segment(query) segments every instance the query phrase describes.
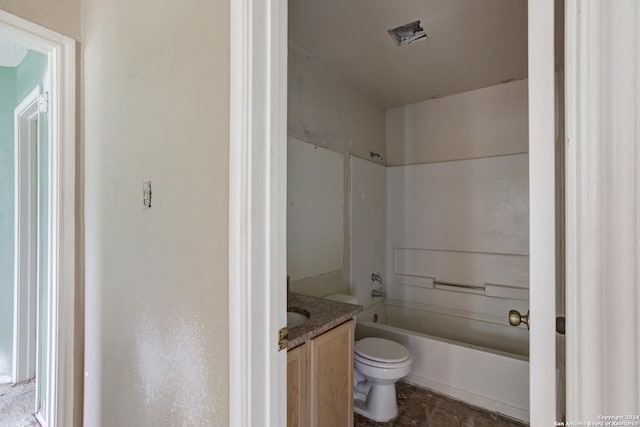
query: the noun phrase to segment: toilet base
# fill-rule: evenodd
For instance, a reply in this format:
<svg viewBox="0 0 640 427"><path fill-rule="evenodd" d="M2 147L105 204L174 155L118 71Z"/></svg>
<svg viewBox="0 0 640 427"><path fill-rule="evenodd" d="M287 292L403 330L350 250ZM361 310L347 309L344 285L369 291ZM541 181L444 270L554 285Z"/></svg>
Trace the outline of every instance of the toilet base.
<svg viewBox="0 0 640 427"><path fill-rule="evenodd" d="M366 417L377 422L384 422L392 420L397 416L398 412L395 383L390 384L383 384L373 385L367 397L367 402L358 399L354 399L354 412Z"/></svg>

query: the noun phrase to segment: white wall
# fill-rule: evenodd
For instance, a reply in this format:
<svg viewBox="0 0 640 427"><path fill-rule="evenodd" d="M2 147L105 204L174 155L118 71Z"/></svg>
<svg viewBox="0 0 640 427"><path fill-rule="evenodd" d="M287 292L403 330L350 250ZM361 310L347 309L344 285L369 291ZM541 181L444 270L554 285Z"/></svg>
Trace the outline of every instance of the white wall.
<svg viewBox="0 0 640 427"><path fill-rule="evenodd" d="M46 1L34 0L0 0L0 9L8 12L73 38L80 41L81 33L81 0L50 0Z"/></svg>
<svg viewBox="0 0 640 427"><path fill-rule="evenodd" d="M349 159L349 153L369 160L369 151L375 151L386 157L384 109L371 101L360 91L329 69L324 64L290 43L289 47L288 86L288 133L290 137L344 154L344 205L348 208L344 210L343 227L343 269L292 282L291 287L292 291L315 296L323 296L336 292L349 292L350 263L349 254L349 186L351 173ZM308 220L313 224L313 217Z"/></svg>
<svg viewBox="0 0 640 427"><path fill-rule="evenodd" d="M402 165L528 152L528 125L527 80L519 80L508 83L391 109L386 112L387 165Z"/></svg>
<svg viewBox="0 0 640 427"><path fill-rule="evenodd" d="M382 165L351 156L351 216L350 220L351 236L351 272L350 281L352 294L356 296L360 304L369 305L372 301L371 295L372 287L371 274L375 272L385 277L386 202L386 168Z"/></svg>
<svg viewBox="0 0 640 427"><path fill-rule="evenodd" d="M290 42L288 53L288 130L289 136L342 153L352 153L362 158L369 158L369 151L375 151L385 155L386 150L385 137L384 109L367 98L365 94L340 77L318 60Z"/></svg>
<svg viewBox="0 0 640 427"><path fill-rule="evenodd" d="M136 425L228 425L228 244L229 2L167 2L159 6L155 1L83 0L84 152L86 260L86 330L84 426ZM142 182L151 179L153 188L152 209L142 209Z"/></svg>

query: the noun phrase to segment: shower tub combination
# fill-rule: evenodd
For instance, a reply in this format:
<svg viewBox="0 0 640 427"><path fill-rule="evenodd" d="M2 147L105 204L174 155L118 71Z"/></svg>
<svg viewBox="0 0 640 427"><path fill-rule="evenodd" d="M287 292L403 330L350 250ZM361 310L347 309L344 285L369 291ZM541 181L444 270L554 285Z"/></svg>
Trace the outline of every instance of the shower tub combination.
<svg viewBox="0 0 640 427"><path fill-rule="evenodd" d="M468 313L393 300L379 301L366 309L357 318L356 339L367 337L379 337L393 340L407 347L413 356L413 368L406 381L437 391L476 406L529 422L529 385L528 330L511 327L503 320L490 316L470 318Z"/></svg>

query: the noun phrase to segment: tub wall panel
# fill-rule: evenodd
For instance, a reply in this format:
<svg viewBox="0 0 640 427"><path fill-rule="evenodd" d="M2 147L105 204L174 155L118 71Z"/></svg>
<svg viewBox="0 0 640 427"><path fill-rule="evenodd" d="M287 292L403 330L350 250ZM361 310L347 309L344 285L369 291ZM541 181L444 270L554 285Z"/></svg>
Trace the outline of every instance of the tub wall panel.
<svg viewBox="0 0 640 427"><path fill-rule="evenodd" d="M387 167L387 210L386 267L389 297L393 299L461 310L472 314L501 316L506 326L509 309L516 309L524 313L528 310L527 291L529 287L528 226L528 153L493 157L401 166ZM468 287L442 289L438 284L445 282ZM485 288L491 284L491 293L485 295ZM411 280L397 279L411 276Z"/></svg>
<svg viewBox="0 0 640 427"><path fill-rule="evenodd" d="M385 279L385 243L386 239L385 226L386 214L385 210L386 196L386 168L382 165L351 156L351 190L350 199L351 209L350 226L351 291L358 299L361 304L368 305L372 303L371 293L374 283L371 279L371 273L376 273ZM379 285L376 281L375 286Z"/></svg>

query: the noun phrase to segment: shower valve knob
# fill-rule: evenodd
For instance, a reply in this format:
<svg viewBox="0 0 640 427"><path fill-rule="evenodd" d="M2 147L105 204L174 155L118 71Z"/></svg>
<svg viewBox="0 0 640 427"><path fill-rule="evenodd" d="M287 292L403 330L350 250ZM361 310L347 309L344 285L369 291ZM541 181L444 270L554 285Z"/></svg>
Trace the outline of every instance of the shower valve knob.
<svg viewBox="0 0 640 427"><path fill-rule="evenodd" d="M523 323L527 326L527 329L529 329L529 311L527 311L526 315L522 315L516 310L510 310L509 313L509 324L512 326L516 327Z"/></svg>

